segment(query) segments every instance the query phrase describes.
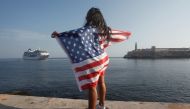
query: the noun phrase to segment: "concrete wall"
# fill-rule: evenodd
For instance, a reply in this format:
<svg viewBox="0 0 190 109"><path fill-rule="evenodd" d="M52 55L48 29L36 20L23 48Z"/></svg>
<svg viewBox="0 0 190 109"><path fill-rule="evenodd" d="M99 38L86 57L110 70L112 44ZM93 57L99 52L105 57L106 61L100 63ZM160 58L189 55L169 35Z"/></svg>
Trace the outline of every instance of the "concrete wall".
<svg viewBox="0 0 190 109"><path fill-rule="evenodd" d="M0 94L0 109L24 109L28 108L48 109L58 108L65 109L87 109L87 105L88 101L86 100L75 99L59 98L42 97L28 96L10 95L4 94ZM172 103L154 102L147 102L129 101L106 101L106 106L110 108L108 109L190 109L190 104L186 103Z"/></svg>

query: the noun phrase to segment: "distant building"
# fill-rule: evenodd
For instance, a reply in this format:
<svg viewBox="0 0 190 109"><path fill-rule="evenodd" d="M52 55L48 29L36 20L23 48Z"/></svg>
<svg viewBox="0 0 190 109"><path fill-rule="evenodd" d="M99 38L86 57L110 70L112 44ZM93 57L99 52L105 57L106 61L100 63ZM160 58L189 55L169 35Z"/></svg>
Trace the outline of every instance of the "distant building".
<svg viewBox="0 0 190 109"><path fill-rule="evenodd" d="M137 43L135 43L135 50L133 50L127 53L124 57L125 58L150 58L154 59L159 58L190 58L190 48L156 48L156 46L153 46L149 49L137 49Z"/></svg>

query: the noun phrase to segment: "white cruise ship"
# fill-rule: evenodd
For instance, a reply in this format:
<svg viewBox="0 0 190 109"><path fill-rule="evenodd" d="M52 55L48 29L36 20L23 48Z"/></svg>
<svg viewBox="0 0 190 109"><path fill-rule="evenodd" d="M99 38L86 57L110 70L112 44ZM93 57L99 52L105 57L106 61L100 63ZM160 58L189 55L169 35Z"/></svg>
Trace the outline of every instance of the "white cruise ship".
<svg viewBox="0 0 190 109"><path fill-rule="evenodd" d="M48 58L49 57L49 53L46 51L38 50L40 49L34 50L28 49L25 53L24 51L23 58L23 59L28 60L44 60Z"/></svg>

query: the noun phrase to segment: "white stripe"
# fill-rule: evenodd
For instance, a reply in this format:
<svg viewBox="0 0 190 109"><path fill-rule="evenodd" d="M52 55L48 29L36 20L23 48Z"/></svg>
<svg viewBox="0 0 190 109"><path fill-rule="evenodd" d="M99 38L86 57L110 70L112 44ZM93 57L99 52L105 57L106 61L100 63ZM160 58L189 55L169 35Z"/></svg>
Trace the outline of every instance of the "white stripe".
<svg viewBox="0 0 190 109"><path fill-rule="evenodd" d="M126 38L126 36L120 35L111 35L111 38L114 39L120 39L125 40Z"/></svg>
<svg viewBox="0 0 190 109"><path fill-rule="evenodd" d="M92 83L98 81L100 75L98 75L94 77L89 79L85 79L79 82L80 87L86 84Z"/></svg>
<svg viewBox="0 0 190 109"><path fill-rule="evenodd" d="M106 66L100 71L105 71L106 70L108 66Z"/></svg>
<svg viewBox="0 0 190 109"><path fill-rule="evenodd" d="M105 51L104 53L98 56L85 60L81 62L72 64L73 69L74 68L79 67L85 66L84 65L92 63L100 60L106 57L107 55L107 54Z"/></svg>
<svg viewBox="0 0 190 109"><path fill-rule="evenodd" d="M86 70L84 71L78 72L74 74L79 77L85 75L90 74L94 72L96 72L103 69L105 65L107 65L109 62L109 58L107 61L100 65Z"/></svg>
<svg viewBox="0 0 190 109"><path fill-rule="evenodd" d="M123 31L113 30L112 29L111 33L123 33Z"/></svg>

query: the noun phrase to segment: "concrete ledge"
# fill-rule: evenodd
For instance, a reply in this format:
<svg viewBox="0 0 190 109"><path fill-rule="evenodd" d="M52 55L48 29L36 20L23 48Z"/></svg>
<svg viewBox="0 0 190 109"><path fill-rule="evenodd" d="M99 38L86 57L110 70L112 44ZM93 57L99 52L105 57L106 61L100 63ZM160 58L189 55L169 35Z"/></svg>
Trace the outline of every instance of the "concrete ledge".
<svg viewBox="0 0 190 109"><path fill-rule="evenodd" d="M22 109L31 108L50 109L54 108L68 109L86 109L87 107L87 100L74 99L58 98L42 97L26 96L14 95L0 94L0 109ZM126 101L128 102L122 101L106 101L106 106L107 106L111 109L190 109L190 104L186 103L172 103L154 102L138 102Z"/></svg>

